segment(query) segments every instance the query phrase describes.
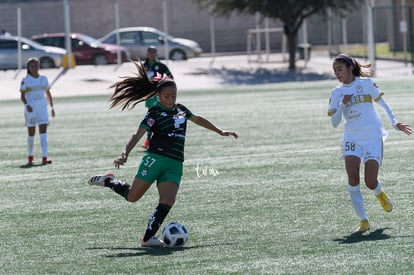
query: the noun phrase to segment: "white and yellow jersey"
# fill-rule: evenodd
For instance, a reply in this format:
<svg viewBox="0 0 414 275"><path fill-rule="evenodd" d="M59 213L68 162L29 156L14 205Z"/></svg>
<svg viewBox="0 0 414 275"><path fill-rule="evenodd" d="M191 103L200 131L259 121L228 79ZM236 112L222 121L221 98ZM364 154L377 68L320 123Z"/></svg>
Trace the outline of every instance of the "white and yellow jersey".
<svg viewBox="0 0 414 275"><path fill-rule="evenodd" d="M46 77L41 75L39 77L35 78L28 74L22 81L20 87L20 91L24 93L25 95L26 100L27 104L45 102L43 103L47 104L47 100L45 95L45 91L50 89L50 86Z"/></svg>
<svg viewBox="0 0 414 275"><path fill-rule="evenodd" d="M377 110L374 105L374 102L379 103L384 109L392 123L395 127L396 121L394 115L389 107L382 98L383 94L373 81L367 78L356 77L354 81L350 84L340 84L332 90L329 104L328 115L331 116L332 124L335 128L338 126L343 117L345 126L344 135L344 139L351 140L356 143L361 144L366 144L381 138L385 139L388 134L384 128ZM352 95L351 100L347 105L343 105L343 99L345 95Z"/></svg>

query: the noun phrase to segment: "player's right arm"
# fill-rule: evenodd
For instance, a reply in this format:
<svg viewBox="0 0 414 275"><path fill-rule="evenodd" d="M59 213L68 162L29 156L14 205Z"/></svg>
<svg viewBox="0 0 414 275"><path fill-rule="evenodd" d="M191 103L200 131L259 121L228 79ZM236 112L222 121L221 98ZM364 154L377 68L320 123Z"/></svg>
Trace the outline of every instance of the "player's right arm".
<svg viewBox="0 0 414 275"><path fill-rule="evenodd" d="M24 102L22 103L26 105L27 103L25 96L25 93L22 91L20 91L21 95L20 97L22 102Z"/></svg>
<svg viewBox="0 0 414 275"><path fill-rule="evenodd" d="M343 100L338 95L338 94L333 91L331 95L329 103L328 116L330 116L332 125L334 128L338 127L338 126L342 120L342 114L345 107L345 103L344 105Z"/></svg>
<svg viewBox="0 0 414 275"><path fill-rule="evenodd" d="M142 127L139 127L136 132L132 135L130 139L126 145L125 149L123 153L124 154L126 155L126 159L127 158L130 152L135 147L138 142L147 131L148 130Z"/></svg>
<svg viewBox="0 0 414 275"><path fill-rule="evenodd" d="M127 143L124 150L119 157L116 158L113 163L115 167L119 169L120 166L125 164L127 162L128 156L129 154L136 145L138 142L147 131L148 130L142 127L139 127L137 130L131 137Z"/></svg>
<svg viewBox="0 0 414 275"><path fill-rule="evenodd" d="M26 108L28 112L32 112L33 111L31 106L28 103L26 99L25 92L24 87L23 89L22 83L20 90L21 95L20 96L21 100L25 106L25 110ZM23 84L23 81L22 82Z"/></svg>

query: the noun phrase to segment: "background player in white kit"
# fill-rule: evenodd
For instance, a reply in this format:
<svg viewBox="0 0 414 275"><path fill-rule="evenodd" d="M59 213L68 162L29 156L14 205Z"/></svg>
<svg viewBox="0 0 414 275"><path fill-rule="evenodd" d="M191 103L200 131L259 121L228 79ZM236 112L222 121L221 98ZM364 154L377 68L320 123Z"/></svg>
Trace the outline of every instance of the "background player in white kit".
<svg viewBox="0 0 414 275"><path fill-rule="evenodd" d="M352 205L361 222L355 231L364 232L370 229L370 224L366 212L362 195L360 188L360 178L359 173L362 160L365 165L365 183L368 188L373 191L377 199L385 211L390 212L394 208L391 200L382 188L381 184L378 180L378 172L382 161L383 147L383 141L388 135L383 126L379 115L374 105L374 102L379 104L385 112L396 130L402 131L408 135L412 133L410 126L406 124L397 122L392 110L382 97L383 94L373 81L368 78L372 72L362 72L361 67L369 69L370 65L362 65L350 56L344 54L340 54L334 59L333 68L336 77L341 83L333 89L331 93L328 114L331 118L332 125L336 128L340 123L343 116L345 127L342 145L344 153L345 164L348 177L348 189Z"/></svg>
<svg viewBox="0 0 414 275"><path fill-rule="evenodd" d="M51 107L51 113L52 117L55 117L55 112L53 106L53 102L50 90L50 86L47 77L39 74L39 60L35 58L30 58L27 63L27 76L22 81L20 87L21 99L25 106L24 115L25 113L25 123L28 129L27 143L28 153L28 166L33 165L33 157L34 137L36 130L36 125L38 125L42 151L42 164L47 164L52 162L48 159L48 150L47 127L49 122L47 104L49 103Z"/></svg>

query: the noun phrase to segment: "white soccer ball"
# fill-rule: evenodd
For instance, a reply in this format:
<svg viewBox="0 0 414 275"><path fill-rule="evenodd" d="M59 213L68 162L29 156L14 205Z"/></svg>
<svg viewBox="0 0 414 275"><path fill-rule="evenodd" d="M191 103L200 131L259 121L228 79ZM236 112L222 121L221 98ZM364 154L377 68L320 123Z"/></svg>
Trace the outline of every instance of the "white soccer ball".
<svg viewBox="0 0 414 275"><path fill-rule="evenodd" d="M165 226L162 232L162 239L167 246L170 247L183 247L186 243L188 239L188 231L184 225L178 222L171 222Z"/></svg>

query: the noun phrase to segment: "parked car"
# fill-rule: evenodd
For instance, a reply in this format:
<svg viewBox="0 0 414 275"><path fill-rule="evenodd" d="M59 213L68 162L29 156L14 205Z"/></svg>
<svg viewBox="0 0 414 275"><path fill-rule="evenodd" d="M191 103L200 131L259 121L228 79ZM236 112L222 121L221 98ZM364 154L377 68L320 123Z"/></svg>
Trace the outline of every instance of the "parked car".
<svg viewBox="0 0 414 275"><path fill-rule="evenodd" d="M41 68L51 68L58 67L62 66L64 55L66 54L66 50L60 48L44 46L36 42L24 37L20 37L21 47L21 67L25 69L28 58L34 57L39 59ZM11 69L18 69L18 45L19 37L13 36L0 36L0 69L4 70Z"/></svg>
<svg viewBox="0 0 414 275"><path fill-rule="evenodd" d="M184 60L188 58L197 57L202 53L202 50L197 42L191 40L169 36L161 31L157 29L149 27L130 27L126 28L122 28L114 30L98 40L104 43L117 44L116 36L119 31L120 37L120 45L128 48L131 59L138 59L136 58L145 59L146 57L146 49L152 45L158 48L158 58L165 58L165 43L168 42L168 50L169 58L173 60Z"/></svg>
<svg viewBox="0 0 414 275"><path fill-rule="evenodd" d="M121 54L121 62L125 62L129 60L128 50L126 48L111 44L105 44L87 35L79 33L70 33L71 45L71 49L77 65L88 64L100 65L113 64L117 64L117 51L119 50ZM39 42L40 44L54 46L62 48L66 48L65 39L65 33L44 33L46 34L33 35L31 38L35 41Z"/></svg>

